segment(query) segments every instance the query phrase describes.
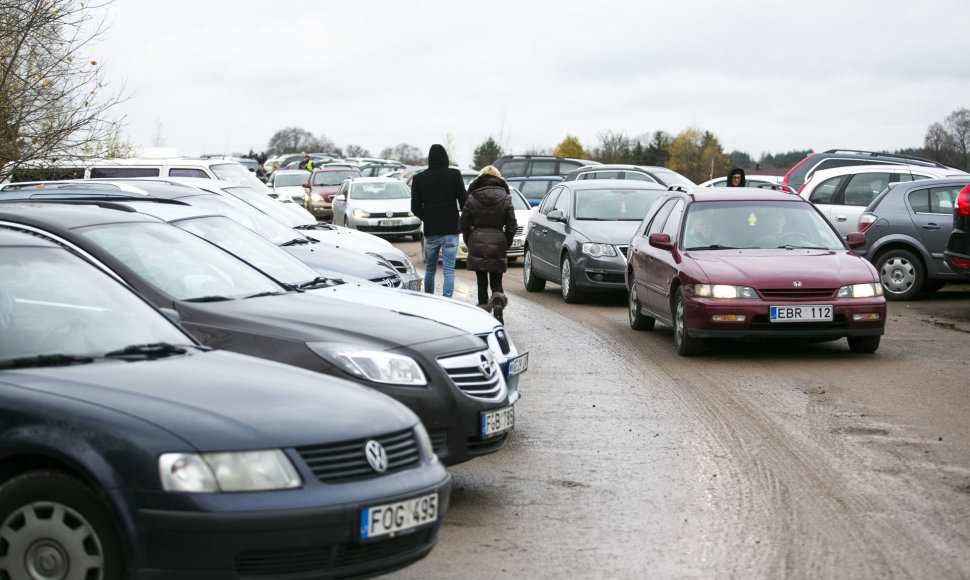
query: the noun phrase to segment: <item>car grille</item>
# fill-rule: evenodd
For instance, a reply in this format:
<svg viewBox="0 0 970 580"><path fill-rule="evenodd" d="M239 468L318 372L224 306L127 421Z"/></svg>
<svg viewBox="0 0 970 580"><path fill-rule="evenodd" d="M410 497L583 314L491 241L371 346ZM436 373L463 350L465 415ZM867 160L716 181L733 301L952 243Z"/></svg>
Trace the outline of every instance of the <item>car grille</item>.
<svg viewBox="0 0 970 580"><path fill-rule="evenodd" d="M369 563L375 564L374 568L379 568L381 560L396 560L401 557L431 547L435 541L435 529L431 527L413 533L366 543L348 543L330 546L324 545L312 546L283 550L274 550L243 552L235 558L235 570L241 576L270 576L279 577L292 574L320 573L331 572L326 576L337 575L344 569L348 573L358 572L350 568Z"/></svg>
<svg viewBox="0 0 970 580"><path fill-rule="evenodd" d="M396 472L411 468L419 464L420 458L417 442L411 429L382 436L339 443L296 448L296 451L321 483L332 483L364 479ZM367 461L364 450L366 442L372 439L380 443L386 450L388 457L388 468L383 474L377 473Z"/></svg>
<svg viewBox="0 0 970 580"><path fill-rule="evenodd" d="M817 299L834 298L837 289L833 288L783 288L781 289L760 289L759 291L764 298L770 298L786 300L808 300Z"/></svg>
<svg viewBox="0 0 970 580"><path fill-rule="evenodd" d="M357 226L357 230L370 233L371 232L385 234L403 232L410 232L414 231L416 226L412 224L411 225L389 226L370 226L361 224Z"/></svg>
<svg viewBox="0 0 970 580"><path fill-rule="evenodd" d="M451 357L438 358L438 362L458 388L466 394L474 398L487 401L495 401L504 399L507 394L505 382L501 377L501 372L498 366L487 350Z"/></svg>
<svg viewBox="0 0 970 580"><path fill-rule="evenodd" d="M515 236L519 236L523 235L524 231L524 226L520 225L516 227Z"/></svg>
<svg viewBox="0 0 970 580"><path fill-rule="evenodd" d="M385 258L394 268L394 269L400 273L407 273L413 269L413 265L410 269L403 261Z"/></svg>
<svg viewBox="0 0 970 580"><path fill-rule="evenodd" d="M371 279L372 282L379 284L386 287L393 288L399 288L403 287L403 279L397 275L383 277Z"/></svg>

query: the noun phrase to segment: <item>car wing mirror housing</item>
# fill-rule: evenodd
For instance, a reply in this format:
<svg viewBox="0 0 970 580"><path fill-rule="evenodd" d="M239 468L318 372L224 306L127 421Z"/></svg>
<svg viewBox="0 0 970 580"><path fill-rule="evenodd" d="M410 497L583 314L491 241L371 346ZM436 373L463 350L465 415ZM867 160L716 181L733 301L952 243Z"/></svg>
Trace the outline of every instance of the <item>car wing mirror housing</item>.
<svg viewBox="0 0 970 580"><path fill-rule="evenodd" d="M866 242L866 237L864 233L860 232L849 232L846 237L846 241L849 247L853 249L863 246Z"/></svg>
<svg viewBox="0 0 970 580"><path fill-rule="evenodd" d="M566 220L564 215L561 210L554 209L547 214L547 218L551 221L560 222L565 222Z"/></svg>
<svg viewBox="0 0 970 580"><path fill-rule="evenodd" d="M673 251L674 247L669 235L666 233L651 233L648 238L650 246L656 247L656 248L668 251Z"/></svg>

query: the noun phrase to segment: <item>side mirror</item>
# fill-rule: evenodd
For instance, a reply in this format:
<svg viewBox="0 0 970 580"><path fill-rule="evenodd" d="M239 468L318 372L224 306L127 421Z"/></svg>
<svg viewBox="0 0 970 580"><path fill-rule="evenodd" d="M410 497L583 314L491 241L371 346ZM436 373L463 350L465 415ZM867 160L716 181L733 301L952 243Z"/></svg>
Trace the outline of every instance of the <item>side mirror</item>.
<svg viewBox="0 0 970 580"><path fill-rule="evenodd" d="M346 201L346 194L339 194L332 200L337 201Z"/></svg>
<svg viewBox="0 0 970 580"><path fill-rule="evenodd" d="M566 223L566 219L562 211L557 209L554 209L547 214L547 219L550 221Z"/></svg>
<svg viewBox="0 0 970 580"><path fill-rule="evenodd" d="M648 238L650 246L667 251L673 251L674 247L673 243L671 242L669 234L663 233L652 233Z"/></svg>
<svg viewBox="0 0 970 580"><path fill-rule="evenodd" d="M851 232L847 234L846 239L848 246L853 249L860 247L866 244L866 238L864 233L860 232Z"/></svg>
<svg viewBox="0 0 970 580"><path fill-rule="evenodd" d="M306 182L302 184L302 187L306 189L310 189L310 184L307 182Z"/></svg>

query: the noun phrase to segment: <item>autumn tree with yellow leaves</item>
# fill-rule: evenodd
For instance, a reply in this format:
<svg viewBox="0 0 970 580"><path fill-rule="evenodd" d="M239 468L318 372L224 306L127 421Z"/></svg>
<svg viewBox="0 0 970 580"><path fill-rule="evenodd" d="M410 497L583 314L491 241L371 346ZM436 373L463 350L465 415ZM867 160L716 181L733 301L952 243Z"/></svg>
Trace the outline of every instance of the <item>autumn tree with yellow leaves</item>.
<svg viewBox="0 0 970 580"><path fill-rule="evenodd" d="M120 120L109 119L109 111L123 99L123 89L113 94L107 91L102 64L90 54L93 43L104 33L106 8L111 2L99 2L19 0L0 0L0 181L6 179L20 165L27 161L54 164L58 159L115 156L131 148L120 137Z"/></svg>

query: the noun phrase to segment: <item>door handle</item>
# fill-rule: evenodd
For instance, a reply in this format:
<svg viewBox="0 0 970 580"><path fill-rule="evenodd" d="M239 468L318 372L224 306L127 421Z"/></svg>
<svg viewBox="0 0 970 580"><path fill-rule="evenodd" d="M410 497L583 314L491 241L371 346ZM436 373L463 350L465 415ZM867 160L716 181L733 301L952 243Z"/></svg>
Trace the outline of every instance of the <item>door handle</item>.
<svg viewBox="0 0 970 580"><path fill-rule="evenodd" d="M835 219L840 222L846 222L847 220L847 216L843 215L837 215Z"/></svg>

